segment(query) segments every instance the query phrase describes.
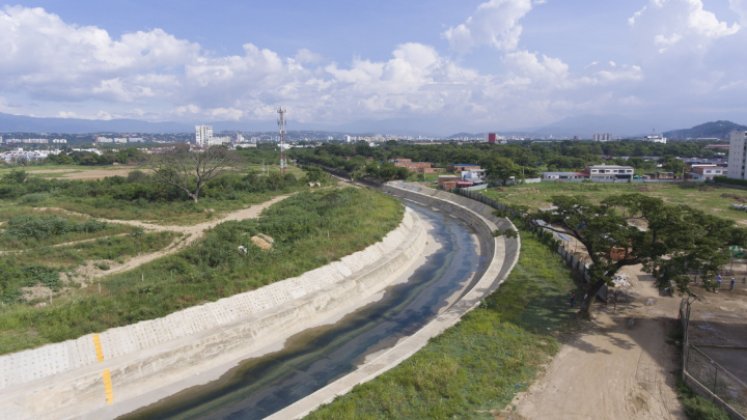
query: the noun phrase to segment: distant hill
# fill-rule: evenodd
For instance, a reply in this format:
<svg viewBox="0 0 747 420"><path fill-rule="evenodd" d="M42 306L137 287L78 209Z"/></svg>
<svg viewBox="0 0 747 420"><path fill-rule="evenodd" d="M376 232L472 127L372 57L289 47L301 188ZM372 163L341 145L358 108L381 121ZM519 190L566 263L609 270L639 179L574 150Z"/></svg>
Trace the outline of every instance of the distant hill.
<svg viewBox="0 0 747 420"><path fill-rule="evenodd" d="M650 132L652 126L650 122L638 120L619 115L607 114L601 114L597 115L584 115L569 117L546 126L539 129L534 132L535 136L540 137L570 138L576 136L582 139L589 139L596 133L610 133L612 137L625 137L642 135L644 133Z"/></svg>
<svg viewBox="0 0 747 420"><path fill-rule="evenodd" d="M0 132L55 133L68 133L72 134L87 133L100 133L104 132L117 133L161 133L192 132L195 128L190 125L171 122L149 122L129 119L95 120L68 118L41 118L0 113Z"/></svg>
<svg viewBox="0 0 747 420"><path fill-rule="evenodd" d="M734 123L730 121L718 120L720 121L709 122L687 129L672 130L664 133L664 136L671 139L682 139L680 140L703 138L716 138L724 140L728 139L731 132L735 130L747 130L747 126Z"/></svg>

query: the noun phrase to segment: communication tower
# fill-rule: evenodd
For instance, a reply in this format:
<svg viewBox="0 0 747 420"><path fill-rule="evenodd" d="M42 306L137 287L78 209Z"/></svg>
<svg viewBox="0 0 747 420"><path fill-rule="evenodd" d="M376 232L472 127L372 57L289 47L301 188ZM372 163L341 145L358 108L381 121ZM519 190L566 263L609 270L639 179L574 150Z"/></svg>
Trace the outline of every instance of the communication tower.
<svg viewBox="0 0 747 420"><path fill-rule="evenodd" d="M285 143L286 127L285 129L286 122L284 117L286 110L279 106L277 112L279 116L277 121L279 129L279 135L280 157L280 164L281 174L284 174L286 169Z"/></svg>

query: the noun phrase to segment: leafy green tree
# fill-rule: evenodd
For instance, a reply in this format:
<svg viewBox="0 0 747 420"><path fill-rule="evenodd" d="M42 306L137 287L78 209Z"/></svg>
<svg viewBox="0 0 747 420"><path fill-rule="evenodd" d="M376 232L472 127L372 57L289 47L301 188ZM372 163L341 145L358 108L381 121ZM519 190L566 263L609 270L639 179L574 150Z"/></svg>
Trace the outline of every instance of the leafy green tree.
<svg viewBox="0 0 747 420"><path fill-rule="evenodd" d="M506 185L509 179L516 176L521 175L521 167L515 164L514 161L508 158L499 156L496 156L484 161L483 165L486 171L487 178L490 182L495 184L499 183L502 185Z"/></svg>
<svg viewBox="0 0 747 420"><path fill-rule="evenodd" d="M666 159L663 164L663 168L667 171L671 172L677 177L684 177L684 171L686 166L683 161L674 157L669 157L671 158Z"/></svg>
<svg viewBox="0 0 747 420"><path fill-rule="evenodd" d="M547 229L572 235L585 247L591 261L586 295L581 305L580 314L589 318L591 305L596 295L605 284L611 284L613 277L623 266L641 264L656 277L660 287L671 287L675 285L683 292L689 292L690 273L695 271L707 276L718 270L728 259L728 246L747 243L747 235L744 230L734 226L733 222L720 219L687 207L666 206L662 200L639 194L625 194L610 197L599 204L592 203L583 196L556 196L551 200L556 208L531 214L529 219L545 221Z"/></svg>

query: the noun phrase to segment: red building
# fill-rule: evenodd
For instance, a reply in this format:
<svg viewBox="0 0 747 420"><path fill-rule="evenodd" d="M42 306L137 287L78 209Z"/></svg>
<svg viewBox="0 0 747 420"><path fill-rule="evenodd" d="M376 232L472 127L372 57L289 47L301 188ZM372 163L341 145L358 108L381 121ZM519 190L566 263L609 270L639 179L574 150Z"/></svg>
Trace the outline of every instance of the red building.
<svg viewBox="0 0 747 420"><path fill-rule="evenodd" d="M397 158L392 160L393 164L398 167L402 167L407 169L411 172L422 174L428 174L440 172L440 168L434 168L431 162L414 162L410 159L404 158Z"/></svg>
<svg viewBox="0 0 747 420"><path fill-rule="evenodd" d="M496 133L488 133L488 143L493 144L495 144L497 140L497 138Z"/></svg>

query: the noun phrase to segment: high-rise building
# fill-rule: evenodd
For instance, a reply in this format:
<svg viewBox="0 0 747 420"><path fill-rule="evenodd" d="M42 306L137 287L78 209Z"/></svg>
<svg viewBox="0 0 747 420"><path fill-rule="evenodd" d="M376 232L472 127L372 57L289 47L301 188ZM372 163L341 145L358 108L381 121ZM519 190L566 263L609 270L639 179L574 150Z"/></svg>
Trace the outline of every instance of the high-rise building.
<svg viewBox="0 0 747 420"><path fill-rule="evenodd" d="M213 130L212 126L206 125L196 125L195 128L195 142L198 147L205 147L209 145L210 141L213 137Z"/></svg>
<svg viewBox="0 0 747 420"><path fill-rule="evenodd" d="M497 138L496 133L488 133L488 137L487 139L488 143L493 144L495 144Z"/></svg>
<svg viewBox="0 0 747 420"><path fill-rule="evenodd" d="M741 130L731 132L730 138L728 164L728 177L735 179L747 179L745 169L747 161L747 131Z"/></svg>

